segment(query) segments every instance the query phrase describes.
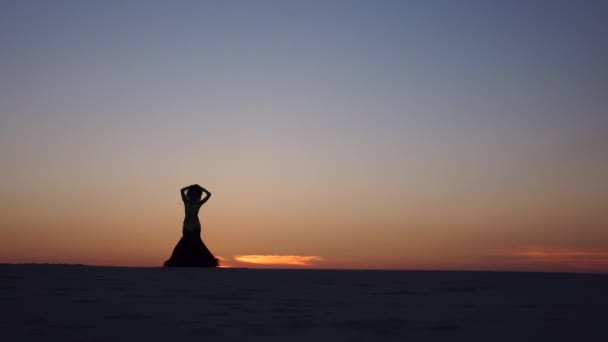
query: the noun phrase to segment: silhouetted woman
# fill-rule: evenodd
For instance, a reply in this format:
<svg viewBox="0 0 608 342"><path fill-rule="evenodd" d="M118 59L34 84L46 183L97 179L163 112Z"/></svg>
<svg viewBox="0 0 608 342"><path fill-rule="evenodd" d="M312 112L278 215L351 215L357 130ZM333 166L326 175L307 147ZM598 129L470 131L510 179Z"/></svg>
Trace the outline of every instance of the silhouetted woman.
<svg viewBox="0 0 608 342"><path fill-rule="evenodd" d="M182 201L183 199L185 210L185 216L183 224L183 233L182 237L174 249L170 259L165 262L163 266L172 267L177 267L181 266L188 267L217 267L219 264L218 259L216 259L204 244L200 235L201 231L201 227L198 215L200 207L210 198L211 194L206 190L197 184L180 189ZM205 197L201 198L204 192Z"/></svg>

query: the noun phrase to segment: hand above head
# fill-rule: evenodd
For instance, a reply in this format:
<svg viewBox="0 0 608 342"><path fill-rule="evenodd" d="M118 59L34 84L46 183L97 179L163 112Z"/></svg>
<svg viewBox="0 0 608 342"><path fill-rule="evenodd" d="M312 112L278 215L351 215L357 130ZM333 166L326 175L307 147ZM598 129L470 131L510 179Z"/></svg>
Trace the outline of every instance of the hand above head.
<svg viewBox="0 0 608 342"><path fill-rule="evenodd" d="M202 187L198 184L192 184L181 189L180 191L182 199L184 202L188 200L186 194L187 191L191 191L192 188L198 188L203 191L201 193L206 194L205 198L204 198L199 202L198 203L202 205L203 204L208 200L211 195L209 191Z"/></svg>
<svg viewBox="0 0 608 342"><path fill-rule="evenodd" d="M207 190L206 189L201 187L202 190L204 194L206 194L207 195L203 198L201 200L199 203L201 205L208 201L211 196L211 193Z"/></svg>
<svg viewBox="0 0 608 342"><path fill-rule="evenodd" d="M194 187L201 187L197 184L191 184L193 185L186 186L181 189L183 191L190 189Z"/></svg>

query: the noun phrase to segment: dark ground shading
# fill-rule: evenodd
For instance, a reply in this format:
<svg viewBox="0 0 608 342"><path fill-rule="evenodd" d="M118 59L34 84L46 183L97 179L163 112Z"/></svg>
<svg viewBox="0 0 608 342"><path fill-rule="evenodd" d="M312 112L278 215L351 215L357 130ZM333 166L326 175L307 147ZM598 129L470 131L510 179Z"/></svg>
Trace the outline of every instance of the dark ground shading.
<svg viewBox="0 0 608 342"><path fill-rule="evenodd" d="M608 341L606 322L608 275L532 273L293 270L92 267L61 265L0 265L0 341L7 341L244 341L469 341Z"/></svg>

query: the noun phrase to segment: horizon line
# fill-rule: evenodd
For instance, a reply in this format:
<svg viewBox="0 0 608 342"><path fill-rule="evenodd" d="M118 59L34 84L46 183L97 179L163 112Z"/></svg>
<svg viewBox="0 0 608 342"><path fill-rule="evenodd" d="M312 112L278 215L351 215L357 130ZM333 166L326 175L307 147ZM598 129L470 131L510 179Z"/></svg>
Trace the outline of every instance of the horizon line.
<svg viewBox="0 0 608 342"><path fill-rule="evenodd" d="M285 270L316 271L368 271L391 272L453 272L498 273L531 273L554 274L606 275L608 275L608 271L593 272L583 271L559 271L507 270L473 269L398 269L366 268L323 268L301 267L284 268L274 267L220 267L207 268L203 267L177 267L177 269L209 269L262 270ZM127 268L168 269L162 265L156 266L141 266L119 265L98 265L74 263L38 263L34 262L12 263L4 263L0 262L0 266L71 266L86 267L109 268Z"/></svg>

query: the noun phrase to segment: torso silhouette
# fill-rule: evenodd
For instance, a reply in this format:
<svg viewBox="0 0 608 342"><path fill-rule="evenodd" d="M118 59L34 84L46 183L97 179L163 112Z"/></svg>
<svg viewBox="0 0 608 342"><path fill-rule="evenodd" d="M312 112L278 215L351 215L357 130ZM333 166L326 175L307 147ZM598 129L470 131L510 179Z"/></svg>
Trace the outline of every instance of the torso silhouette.
<svg viewBox="0 0 608 342"><path fill-rule="evenodd" d="M186 200L184 202L185 216L183 224L183 233L200 233L201 228L200 222L198 216L199 211L202 204L201 202L193 202Z"/></svg>

